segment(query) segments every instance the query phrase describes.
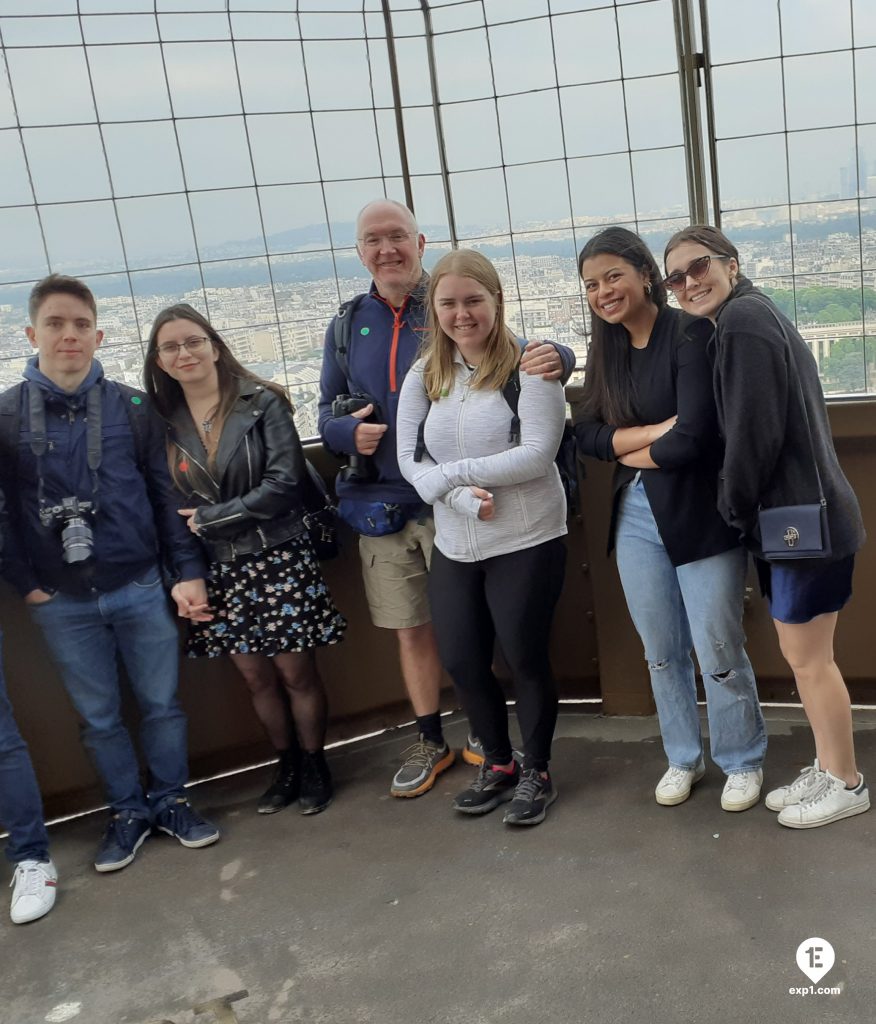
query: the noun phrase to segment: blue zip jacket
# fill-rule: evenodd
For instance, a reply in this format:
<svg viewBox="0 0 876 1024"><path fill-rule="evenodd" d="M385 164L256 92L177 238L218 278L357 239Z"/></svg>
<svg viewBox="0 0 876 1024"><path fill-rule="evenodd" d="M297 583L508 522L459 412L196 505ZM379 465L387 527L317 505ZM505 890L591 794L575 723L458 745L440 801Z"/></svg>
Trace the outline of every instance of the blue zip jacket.
<svg viewBox="0 0 876 1024"><path fill-rule="evenodd" d="M396 426L399 395L405 377L418 356L425 328L426 314L425 302L429 279L425 272L418 285L397 311L379 294L373 281L369 291L358 303L352 315L351 338L347 355L353 387L377 399L382 419L388 426L373 457L378 479L367 483L336 481L338 497L355 497L361 500L422 504L422 499L402 475L398 465ZM356 452L354 435L356 427L361 421L351 416L333 418L331 410L333 399L349 391L348 383L336 359L333 318L326 332L320 384L318 431L326 446L334 452L351 454ZM555 343L563 363L565 383L575 366L575 356L571 349Z"/></svg>
<svg viewBox="0 0 876 1024"><path fill-rule="evenodd" d="M178 580L202 578L207 572L199 544L177 512L177 495L168 472L164 427L155 415L144 416L146 449L140 466L125 395L114 382L104 380L102 367L96 359L78 390L69 395L40 372L36 356L30 358L24 373L29 388L40 387L44 393L48 448L42 458L45 500L53 506L71 495L90 502L94 498L92 476L87 463L86 399L92 387L102 387L102 446L98 480L98 512L89 519L93 531L94 569L87 588L62 560L60 526L42 526L39 515L37 461L30 447L28 389L22 387L16 477L5 484L10 516L10 539L3 573L22 595L36 589L80 593L84 590L111 591L129 583L164 558L165 566ZM10 463L5 459L4 474L8 475Z"/></svg>

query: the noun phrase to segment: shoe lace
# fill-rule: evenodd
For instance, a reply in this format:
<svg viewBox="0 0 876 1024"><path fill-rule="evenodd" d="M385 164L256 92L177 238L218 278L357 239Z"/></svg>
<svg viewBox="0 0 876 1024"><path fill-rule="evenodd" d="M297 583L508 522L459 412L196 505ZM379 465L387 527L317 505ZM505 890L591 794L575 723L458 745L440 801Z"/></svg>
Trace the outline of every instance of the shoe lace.
<svg viewBox="0 0 876 1024"><path fill-rule="evenodd" d="M35 897L40 895L46 884L46 874L41 864L34 862L22 862L17 865L16 870L10 883L10 887L16 886L18 896Z"/></svg>
<svg viewBox="0 0 876 1024"><path fill-rule="evenodd" d="M530 802L535 800L540 794L544 787L544 780L536 769L526 769L521 774L514 796L515 800L524 800Z"/></svg>
<svg viewBox="0 0 876 1024"><path fill-rule="evenodd" d="M754 773L750 771L736 771L728 774L725 788L728 790L745 790L750 778Z"/></svg>
<svg viewBox="0 0 876 1024"><path fill-rule="evenodd" d="M132 818L119 815L112 815L109 820L106 831L106 840L112 840L124 846L128 840L128 832L133 820Z"/></svg>
<svg viewBox="0 0 876 1024"><path fill-rule="evenodd" d="M403 766L408 766L428 769L431 765L432 755L436 746L425 739L420 739L402 752Z"/></svg>
<svg viewBox="0 0 876 1024"><path fill-rule="evenodd" d="M479 765L477 776L469 788L475 792L480 792L492 783L505 774L494 770L487 762L483 762Z"/></svg>
<svg viewBox="0 0 876 1024"><path fill-rule="evenodd" d="M796 779L786 787L789 791L793 791L802 787L808 788L813 782L813 777L817 770L813 764L803 769Z"/></svg>
<svg viewBox="0 0 876 1024"><path fill-rule="evenodd" d="M676 766L670 766L663 778L663 784L674 784L683 782L686 778L690 770Z"/></svg>
<svg viewBox="0 0 876 1024"><path fill-rule="evenodd" d="M170 804L167 808L172 817L175 830L179 830L183 828L198 826L205 824L204 820L187 801L181 801Z"/></svg>
<svg viewBox="0 0 876 1024"><path fill-rule="evenodd" d="M293 763L285 763L281 760L277 764L272 782L272 786L288 787L293 782L297 771L297 766ZM302 774L306 774L308 765L306 759L301 766Z"/></svg>
<svg viewBox="0 0 876 1024"><path fill-rule="evenodd" d="M841 784L831 778L823 770L816 773L817 777L809 790L800 801L800 805L811 805L816 804L828 798Z"/></svg>

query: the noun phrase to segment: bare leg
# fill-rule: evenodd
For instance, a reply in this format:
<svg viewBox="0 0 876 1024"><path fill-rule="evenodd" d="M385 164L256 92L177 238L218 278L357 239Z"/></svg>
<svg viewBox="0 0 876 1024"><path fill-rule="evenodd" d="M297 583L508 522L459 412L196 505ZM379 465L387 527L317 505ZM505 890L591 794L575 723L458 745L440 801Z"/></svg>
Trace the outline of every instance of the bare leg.
<svg viewBox="0 0 876 1024"><path fill-rule="evenodd" d="M440 689L443 672L431 623L425 623L418 626L398 629L399 653L402 676L416 716L430 715L439 710L440 702Z"/></svg>
<svg viewBox="0 0 876 1024"><path fill-rule="evenodd" d="M324 746L327 721L327 700L325 690L316 665L315 655L313 649L297 652L286 652L276 655L272 659L290 705L294 726L303 749L310 752L322 750Z"/></svg>
<svg viewBox="0 0 876 1024"><path fill-rule="evenodd" d="M817 757L822 768L845 781L848 786L856 786L858 782L854 751L850 698L840 671L834 660L833 640L838 614L831 613L818 616L805 624L788 624L774 620L782 653L792 670L802 702L814 736Z"/></svg>
<svg viewBox="0 0 876 1024"><path fill-rule="evenodd" d="M270 658L259 654L232 654L231 659L243 678L249 692L254 709L274 749L280 752L296 745L294 729L290 713L288 699Z"/></svg>

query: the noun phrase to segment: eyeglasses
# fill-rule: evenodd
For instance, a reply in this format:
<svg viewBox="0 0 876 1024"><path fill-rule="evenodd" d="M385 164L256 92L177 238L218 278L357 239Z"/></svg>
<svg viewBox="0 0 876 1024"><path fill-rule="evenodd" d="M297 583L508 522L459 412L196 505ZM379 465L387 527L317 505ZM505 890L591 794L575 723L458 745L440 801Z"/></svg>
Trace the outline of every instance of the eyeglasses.
<svg viewBox="0 0 876 1024"><path fill-rule="evenodd" d="M688 276L696 283L703 279L708 272L712 259L723 260L729 260L729 255L703 255L693 260L686 269L673 272L664 279L665 286L677 293L685 288Z"/></svg>
<svg viewBox="0 0 876 1024"><path fill-rule="evenodd" d="M157 346L157 350L162 359L172 360L177 358L183 348L190 354L197 354L202 352L205 346L209 341L208 337L198 336L192 336L179 343L168 342Z"/></svg>
<svg viewBox="0 0 876 1024"><path fill-rule="evenodd" d="M358 239L363 248L370 250L375 250L380 248L384 241L388 242L392 247L397 247L408 241L411 237L411 232L395 231L384 236L370 235Z"/></svg>

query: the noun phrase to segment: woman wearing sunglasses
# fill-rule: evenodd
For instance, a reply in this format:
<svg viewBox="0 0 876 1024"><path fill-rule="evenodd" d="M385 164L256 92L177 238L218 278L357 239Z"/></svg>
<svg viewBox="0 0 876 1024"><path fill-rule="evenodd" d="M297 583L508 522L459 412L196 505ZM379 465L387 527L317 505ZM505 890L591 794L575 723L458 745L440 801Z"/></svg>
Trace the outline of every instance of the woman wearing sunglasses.
<svg viewBox="0 0 876 1024"><path fill-rule="evenodd" d="M758 509L825 502L831 549L830 557L776 562L756 559L761 586L769 602L782 653L790 667L814 736L816 758L792 783L767 794L766 805L779 813L780 824L795 828L814 828L869 809L869 793L855 762L849 695L833 656L833 639L839 611L851 596L854 556L865 540L858 502L837 461L815 360L792 322L740 273L737 249L716 227L694 225L672 236L665 251L667 281L685 310L711 320L715 326L709 348L714 364L714 384L725 451L720 477L718 506L724 520L740 534L756 556L763 554L758 526Z"/></svg>
<svg viewBox="0 0 876 1024"><path fill-rule="evenodd" d="M741 622L747 557L734 531L717 514L715 483L721 455L709 363L703 342L687 335L695 321L666 303L666 290L653 256L637 234L616 226L595 235L580 252L578 266L592 314L592 330L582 401L576 410L575 433L581 453L616 463L609 548L616 548L618 568L630 613L644 646L668 767L654 791L657 802L668 807L684 802L705 771L692 650L696 651L706 695L711 756L726 776L720 804L726 811L743 811L758 803L766 736Z"/></svg>
<svg viewBox="0 0 876 1024"><path fill-rule="evenodd" d="M289 401L283 389L250 373L234 357L225 342L201 314L185 303L160 311L150 332L144 373L147 393L169 425L168 456L172 475L187 507L180 510L191 530L203 540L211 564L208 585L209 608L193 619L186 646L189 657L229 655L247 685L254 710L279 758L274 780L258 802L258 813L274 813L297 799L301 814L324 811L332 799L332 781L323 753L327 713L326 694L314 660L314 648L341 641L347 623L334 607L306 532L299 490L306 468Z"/></svg>

